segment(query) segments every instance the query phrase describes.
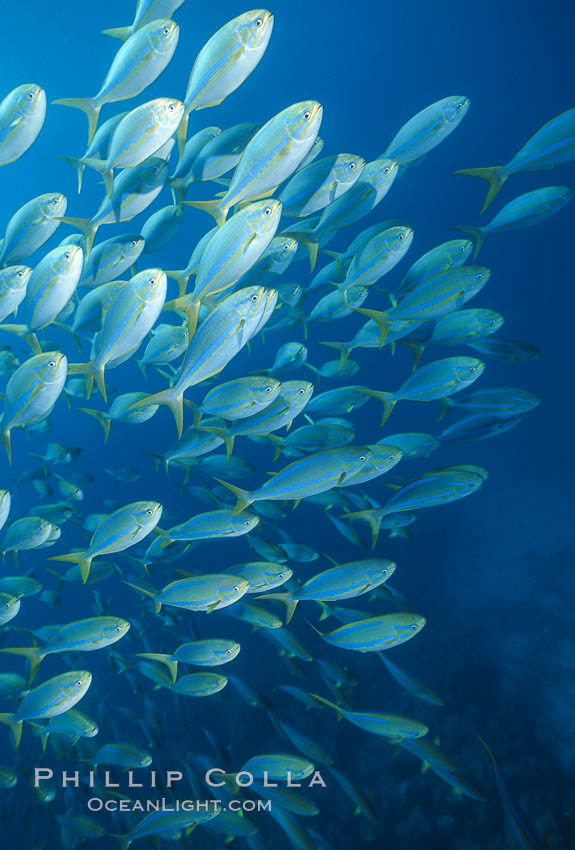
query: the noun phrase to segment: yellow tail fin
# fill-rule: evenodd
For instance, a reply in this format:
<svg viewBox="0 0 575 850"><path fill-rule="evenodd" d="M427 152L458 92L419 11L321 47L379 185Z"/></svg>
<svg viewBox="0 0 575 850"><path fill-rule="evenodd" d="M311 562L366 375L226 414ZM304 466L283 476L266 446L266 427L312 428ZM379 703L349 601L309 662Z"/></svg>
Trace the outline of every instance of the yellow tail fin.
<svg viewBox="0 0 575 850"><path fill-rule="evenodd" d="M469 176L479 177L489 182L488 192L484 203L480 213L482 213L487 209L492 202L507 179L507 175L502 175L503 166L497 166L493 167L487 167L472 169L459 170L454 173Z"/></svg>
<svg viewBox="0 0 575 850"><path fill-rule="evenodd" d="M76 552L63 555L59 555L48 558L48 560L62 561L64 562L78 564L80 569L83 583L86 583L89 576L91 564L93 559L90 557L85 557L86 553L84 552Z"/></svg>
<svg viewBox="0 0 575 850"><path fill-rule="evenodd" d="M91 143L95 134L102 105L100 104L95 104L93 98L88 97L86 98L69 98L54 100L53 104L68 106L74 108L79 109L87 115L89 123L89 135L88 142Z"/></svg>

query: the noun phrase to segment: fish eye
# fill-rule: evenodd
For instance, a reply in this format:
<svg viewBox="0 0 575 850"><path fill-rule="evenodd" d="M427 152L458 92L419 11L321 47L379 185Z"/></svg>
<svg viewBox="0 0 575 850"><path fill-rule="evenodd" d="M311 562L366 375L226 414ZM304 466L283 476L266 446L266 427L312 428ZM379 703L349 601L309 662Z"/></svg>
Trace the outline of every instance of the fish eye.
<svg viewBox="0 0 575 850"><path fill-rule="evenodd" d="M153 510L151 509L147 509L146 512L147 515L150 516L153 514Z"/></svg>
<svg viewBox="0 0 575 850"><path fill-rule="evenodd" d="M71 255L71 253L70 252L66 252L65 257L65 259L70 259Z"/></svg>
<svg viewBox="0 0 575 850"><path fill-rule="evenodd" d="M227 649L226 649L224 654L227 655L231 655L233 649L229 648Z"/></svg>
<svg viewBox="0 0 575 850"><path fill-rule="evenodd" d="M476 280L482 280L484 274L480 273L476 275Z"/></svg>
<svg viewBox="0 0 575 850"><path fill-rule="evenodd" d="M351 162L349 166L350 170L354 170L356 168L356 164L355 162Z"/></svg>
<svg viewBox="0 0 575 850"><path fill-rule="evenodd" d="M115 627L115 631L119 632L122 631L123 627L120 625L119 625Z"/></svg>
<svg viewBox="0 0 575 850"><path fill-rule="evenodd" d="M238 585L234 585L236 586L233 586L233 591L239 593L241 589L242 588Z"/></svg>
<svg viewBox="0 0 575 850"><path fill-rule="evenodd" d="M308 109L305 113L304 111L303 117L306 121L310 119L311 115L311 113Z"/></svg>
<svg viewBox="0 0 575 850"><path fill-rule="evenodd" d="M259 300L259 295L255 294L250 299L253 303L257 303Z"/></svg>
<svg viewBox="0 0 575 850"><path fill-rule="evenodd" d="M17 275L20 279L24 277L24 274L21 270Z"/></svg>
<svg viewBox="0 0 575 850"><path fill-rule="evenodd" d="M138 243L137 240L132 240L132 243L131 243L133 247L137 247Z"/></svg>
<svg viewBox="0 0 575 850"><path fill-rule="evenodd" d="M384 170L384 174L388 174L390 173L390 169L389 167L385 167Z"/></svg>
<svg viewBox="0 0 575 850"><path fill-rule="evenodd" d="M82 679L78 679L74 684L77 686L79 686L83 684Z"/></svg>
<svg viewBox="0 0 575 850"><path fill-rule="evenodd" d="M409 626L410 630L413 631L417 630L418 627L416 623L414 623Z"/></svg>
<svg viewBox="0 0 575 850"><path fill-rule="evenodd" d="M256 25L256 27L260 28L263 24L263 20L262 18L258 18L255 23Z"/></svg>
<svg viewBox="0 0 575 850"><path fill-rule="evenodd" d="M299 395L303 395L305 391L305 387L304 389L303 387L299 389L298 392Z"/></svg>
<svg viewBox="0 0 575 850"><path fill-rule="evenodd" d="M149 284L150 286L155 285L156 281L156 279L155 278L151 278L149 282Z"/></svg>
<svg viewBox="0 0 575 850"><path fill-rule="evenodd" d="M464 105L463 102L461 102L457 104L457 109L460 110L462 109Z"/></svg>
<svg viewBox="0 0 575 850"><path fill-rule="evenodd" d="M163 30L163 34L166 35L168 35L170 31L170 29L169 27L165 27Z"/></svg>
<svg viewBox="0 0 575 850"><path fill-rule="evenodd" d="M34 98L34 94L33 92L29 92L28 95L28 99L31 100Z"/></svg>
<svg viewBox="0 0 575 850"><path fill-rule="evenodd" d="M52 361L49 361L48 365L53 368L56 364L56 361L54 360L50 360Z"/></svg>
<svg viewBox="0 0 575 850"><path fill-rule="evenodd" d="M266 207L264 211L265 215L270 216L272 212L272 208L270 207Z"/></svg>
<svg viewBox="0 0 575 850"><path fill-rule="evenodd" d="M363 455L361 456L360 456L359 460L363 462L364 461L367 459L367 456Z"/></svg>
<svg viewBox="0 0 575 850"><path fill-rule="evenodd" d="M271 386L267 386L266 388L265 386L265 392L268 393L272 392L273 388Z"/></svg>
<svg viewBox="0 0 575 850"><path fill-rule="evenodd" d="M56 197L54 198L53 198L51 202L53 205L57 205L58 203L58 198Z"/></svg>

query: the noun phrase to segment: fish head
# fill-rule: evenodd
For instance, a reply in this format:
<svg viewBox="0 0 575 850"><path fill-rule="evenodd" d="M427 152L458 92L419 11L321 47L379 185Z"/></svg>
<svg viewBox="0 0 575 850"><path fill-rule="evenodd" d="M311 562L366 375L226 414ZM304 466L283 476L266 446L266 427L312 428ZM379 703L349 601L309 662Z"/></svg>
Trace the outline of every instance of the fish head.
<svg viewBox="0 0 575 850"><path fill-rule="evenodd" d="M167 178L168 166L168 162L160 157L152 156L145 160L138 168L138 178L141 189L150 191L164 183Z"/></svg>
<svg viewBox="0 0 575 850"><path fill-rule="evenodd" d="M171 129L175 132L183 117L185 108L183 102L179 100L170 98L159 98L154 101L151 111L153 123L160 127Z"/></svg>
<svg viewBox="0 0 575 850"><path fill-rule="evenodd" d="M222 655L223 658L229 661L233 660L240 653L241 647L239 643L235 641L229 641L225 647L223 648Z"/></svg>
<svg viewBox="0 0 575 850"><path fill-rule="evenodd" d="M82 248L76 244L65 244L57 247L46 256L54 273L59 276L65 276L77 274L79 275L84 261L84 254Z"/></svg>
<svg viewBox="0 0 575 850"><path fill-rule="evenodd" d="M67 372L67 357L61 352L49 352L37 355L28 360L23 366L28 368L33 376L34 380L41 384L48 385L60 382L65 376Z"/></svg>
<svg viewBox="0 0 575 850"><path fill-rule="evenodd" d="M404 254L409 248L413 240L414 232L412 228L408 226L397 226L399 227L390 228L388 234L390 241L390 248L393 253L398 252Z"/></svg>
<svg viewBox="0 0 575 850"><path fill-rule="evenodd" d="M299 244L296 240L288 236L273 237L267 252L270 263L269 270L280 275L288 266L295 257ZM298 290L301 291L301 286Z"/></svg>
<svg viewBox="0 0 575 850"><path fill-rule="evenodd" d="M68 700L78 702L90 687L92 679L92 674L88 671L70 671L55 677L49 681L53 682L58 693L60 693Z"/></svg>
<svg viewBox="0 0 575 850"><path fill-rule="evenodd" d="M248 580L242 577L231 575L233 576L226 577L226 581L222 581L218 589L218 594L221 602L225 604L231 604L231 602L239 600L248 590L250 585Z"/></svg>
<svg viewBox="0 0 575 850"><path fill-rule="evenodd" d="M401 460L403 453L399 447L385 443L376 443L368 446L372 454L370 464L376 469L387 469Z"/></svg>
<svg viewBox="0 0 575 850"><path fill-rule="evenodd" d="M281 302L290 306L295 306L301 298L303 291L302 285L295 283L287 283L285 284L281 284L277 286L278 296ZM297 242L295 251L297 249Z"/></svg>
<svg viewBox="0 0 575 850"><path fill-rule="evenodd" d="M342 469L346 477L352 476L358 471L371 465L373 455L370 447L366 446L349 446L338 450L342 459Z"/></svg>
<svg viewBox="0 0 575 850"><path fill-rule="evenodd" d="M459 265L463 264L471 254L473 250L473 244L471 240L463 239L458 240L452 240L449 246L448 253L453 263L457 263Z"/></svg>
<svg viewBox="0 0 575 850"><path fill-rule="evenodd" d="M245 50L253 50L262 51L266 48L272 33L274 21L274 17L272 13L266 10L255 10L244 13L236 19L236 25L235 29L241 43Z"/></svg>
<svg viewBox="0 0 575 850"><path fill-rule="evenodd" d="M10 95L14 97L15 107L18 113L23 116L39 116L45 114L46 110L46 94L43 88L35 84L25 84L18 87Z"/></svg>
<svg viewBox="0 0 575 850"><path fill-rule="evenodd" d="M314 141L310 150L307 155L305 159L300 166L300 169L305 165L309 164L317 158L322 151L325 145L325 141L321 136L317 136Z"/></svg>
<svg viewBox="0 0 575 850"><path fill-rule="evenodd" d="M287 132L291 139L298 142L302 142L316 137L320 127L323 115L323 108L320 103L313 101L305 101L293 105L287 108L284 112L285 127Z"/></svg>
<svg viewBox="0 0 575 850"><path fill-rule="evenodd" d="M37 208L39 212L44 218L55 219L65 216L67 208L67 197L60 193L50 193L39 196L35 199Z"/></svg>
<svg viewBox="0 0 575 850"><path fill-rule="evenodd" d="M153 501L134 502L133 509L133 519L137 526L147 529L150 531L157 525L161 517L163 508L161 504Z"/></svg>
<svg viewBox="0 0 575 850"><path fill-rule="evenodd" d="M147 26L147 38L156 53L164 54L171 53L175 50L179 40L180 28L176 22L170 19L163 18L154 21Z"/></svg>
<svg viewBox="0 0 575 850"><path fill-rule="evenodd" d="M485 363L477 358L462 356L456 358L456 376L458 383L462 383L466 386L472 383L480 377L485 368Z"/></svg>
<svg viewBox="0 0 575 850"><path fill-rule="evenodd" d="M352 286L342 292L346 305L352 308L360 306L366 299L369 293L368 288L363 286Z"/></svg>
<svg viewBox="0 0 575 850"><path fill-rule="evenodd" d="M259 236L272 238L276 231L281 217L282 205L279 200L271 199L257 202L246 207L245 214L245 220L249 228L250 234L247 238L251 241L252 237L251 233L257 233Z"/></svg>
<svg viewBox="0 0 575 850"><path fill-rule="evenodd" d="M20 265L9 267L0 271L0 286L3 291L9 290L13 292L18 292L26 289L32 271L31 267Z"/></svg>
<svg viewBox="0 0 575 850"><path fill-rule="evenodd" d="M468 298L480 291L489 280L491 273L490 269L480 266L464 266L459 269L453 271L461 277L463 294Z"/></svg>
<svg viewBox="0 0 575 850"><path fill-rule="evenodd" d="M566 187L551 187L548 191L548 199L546 207L549 211L555 212L562 208L572 197L572 190Z"/></svg>
<svg viewBox="0 0 575 850"><path fill-rule="evenodd" d="M91 738L96 736L99 732L99 727L95 721L90 721L88 725L85 728L83 732L83 737Z"/></svg>
<svg viewBox="0 0 575 850"><path fill-rule="evenodd" d="M99 619L99 628L103 637L116 641L125 636L129 630L131 626L130 622L124 619L115 617L103 617Z"/></svg>
<svg viewBox="0 0 575 850"><path fill-rule="evenodd" d="M447 98L443 101L441 110L442 118L445 124L459 124L467 112L470 106L470 99L464 96L452 96Z"/></svg>
<svg viewBox="0 0 575 850"><path fill-rule="evenodd" d="M231 516L231 523L234 533L247 533L259 524L260 520L259 516L252 514L247 514L245 511L240 514Z"/></svg>
<svg viewBox="0 0 575 850"><path fill-rule="evenodd" d="M366 164L358 183L367 183L373 187L378 193L391 186L398 174L399 164L394 160L387 158L380 158Z"/></svg>
<svg viewBox="0 0 575 850"><path fill-rule="evenodd" d="M260 407L269 405L279 394L281 386L281 382L277 379L272 377L266 378L255 376L251 379L253 382L250 389L254 405Z"/></svg>
<svg viewBox="0 0 575 850"><path fill-rule="evenodd" d="M76 484L72 482L66 482L66 486L62 488L66 496L74 501L83 501L84 497L84 493L82 489Z"/></svg>
<svg viewBox="0 0 575 850"><path fill-rule="evenodd" d="M51 528L50 529L46 542L51 542L49 543L56 542L61 536L61 530L58 526L53 523L50 523Z"/></svg>
<svg viewBox="0 0 575 850"><path fill-rule="evenodd" d="M477 330L480 336L494 333L501 328L504 323L504 317L500 314L494 311L486 309L481 309L477 314Z"/></svg>
<svg viewBox="0 0 575 850"><path fill-rule="evenodd" d="M367 568L366 573L370 583L378 583L389 578L395 571L397 566L395 562L385 559L383 560L379 560L375 563Z"/></svg>
<svg viewBox="0 0 575 850"><path fill-rule="evenodd" d="M280 394L288 406L292 410L300 410L307 405L313 393L314 388L312 383L305 381L291 381L287 382L283 382L281 386Z"/></svg>
<svg viewBox="0 0 575 850"><path fill-rule="evenodd" d="M142 252L145 246L145 241L144 237L138 234L124 236L119 244L120 259L134 263L138 258Z"/></svg>
<svg viewBox="0 0 575 850"><path fill-rule="evenodd" d="M411 633L414 635L418 633L426 624L426 619L422 616L415 613L405 612L406 613L396 615L398 626L398 630L405 633Z"/></svg>
<svg viewBox="0 0 575 850"><path fill-rule="evenodd" d="M360 156L349 154L337 154L330 176L333 178L334 183L340 185L350 187L358 180L362 173L366 163L364 158Z"/></svg>
<svg viewBox="0 0 575 850"><path fill-rule="evenodd" d="M10 619L16 616L20 608L20 599L9 594L4 593L0 593L0 624L6 622Z"/></svg>
<svg viewBox="0 0 575 850"><path fill-rule="evenodd" d="M159 298L165 297L167 285L167 278L164 271L157 269L147 269L137 274L130 283L135 297L146 303L153 303Z"/></svg>

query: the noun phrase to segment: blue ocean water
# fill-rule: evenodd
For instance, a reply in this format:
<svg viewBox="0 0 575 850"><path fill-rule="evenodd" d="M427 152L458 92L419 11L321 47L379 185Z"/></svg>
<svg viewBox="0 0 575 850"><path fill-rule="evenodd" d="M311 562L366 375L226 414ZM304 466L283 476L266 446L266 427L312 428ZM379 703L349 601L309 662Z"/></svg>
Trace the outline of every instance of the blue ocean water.
<svg viewBox="0 0 575 850"><path fill-rule="evenodd" d="M445 707L429 706L399 688L376 657L330 648L314 634L298 611L292 629L313 655L346 667L358 682L346 692L353 708L403 714L425 721L462 773L487 793L485 803L460 796L411 756L326 712L309 711L274 687L289 683L330 696L314 668L303 662L305 678L257 631L222 614L192 615L172 609L166 621L154 617L150 605L116 577L90 588L67 583L55 600L25 599L16 624L25 629L96 615L95 608L133 620L132 632L115 650L129 661L127 672L105 652L45 660L42 679L72 668L91 670L95 680L80 707L99 721L99 736L73 750L85 758L98 746L117 739L149 747L159 773L205 756L210 765L235 771L256 753L297 752L281 739L264 711L243 701L231 684L215 699L177 698L139 674L133 653L165 650L198 636L234 637L243 645L229 672L269 698L280 718L325 746L336 764L371 801L378 823L353 814L353 806L326 769L327 788L309 791L321 813L305 821L336 849L393 847L399 850L507 850L519 846L500 805L491 765L475 734L479 731L493 748L512 794L541 840L547 834L551 848L575 848L573 629L573 503L572 255L573 204L537 228L489 236L479 258L493 275L472 306L490 307L505 316L504 334L539 346L541 358L512 364L489 360L480 386L518 386L540 394L543 403L510 432L485 442L442 447L428 460L403 461L397 474L409 478L436 466L467 462L487 468L490 477L473 497L419 514L410 540L381 536L376 553L398 562L392 583L428 621L423 632L391 656L445 697ZM480 8L457 3L378 5L360 0L352 5L278 1L271 44L255 72L219 107L190 115L190 133L213 123L223 128L245 121L262 123L289 104L312 97L323 104L324 153L347 151L372 159L380 155L401 125L429 103L451 94L468 95L472 107L457 131L394 184L388 196L368 217L336 237L331 247L342 250L365 227L388 218L408 221L416 234L408 255L391 275L398 282L412 261L438 243L456 237L453 225L480 224L515 196L545 185L575 186L575 165L513 176L480 220L484 183L452 173L457 169L504 163L547 120L573 106L572 14L566 4L482 3ZM154 499L164 504L171 526L207 508L184 491L181 471L159 472L145 451L164 452L176 439L174 424L166 408L141 427L116 422L105 445L100 424L60 400L51 418L51 433L13 434L14 465L2 461L2 485L13 492L12 517L23 516L43 500L22 480L50 439L85 450L76 462L55 472L90 475L79 516L106 511L105 500ZM44 86L49 100L96 93L119 45L99 31L129 23L134 8L127 2L21 4L8 0L1 4L2 95L25 81ZM100 202L102 189L93 173L86 176L83 194L76 196L76 174L59 156L83 153L87 120L77 111L49 105L44 129L25 157L1 170L0 231L20 204L43 192L58 191L69 196L68 215L89 217ZM43 753L30 727L16 756L4 726L0 730L0 765L17 765L19 785L0 794L1 850L72 847L70 836L62 838L57 816L86 813L87 790L58 789L54 801L44 805L33 793L25 775L36 766L78 770L65 751ZM182 26L178 48L167 70L138 100L116 105L119 110L161 95L183 97L194 56L214 31L245 8L229 2L188 2L174 16ZM440 432L439 404L400 403L383 432L375 401L352 413L359 443L402 431ZM338 535L319 507L303 504L280 522L295 540L342 562L366 556ZM255 558L248 537L202 543L181 562L152 567L151 581L159 586L175 577L174 567L210 573ZM411 368L411 354L399 346L393 358L388 348L353 352L361 371L349 382L396 390ZM203 212L186 207L183 231L164 250L140 257L137 267L182 268L211 221ZM280 343L305 338L302 327L256 339L225 369L224 380L269 367ZM354 316L310 330L308 361L317 366L329 359L319 340L350 339L360 324ZM256 467L253 477L235 483L252 490L281 465L262 444L238 440L235 451ZM118 392L162 388L165 378L151 374L147 385L133 361L109 373L108 385ZM265 849L290 846L278 824L266 813L251 816ZM32 572L50 590L56 589L56 578L43 570L47 550L21 554L17 572ZM223 847L224 836L199 828L172 847ZM82 547L85 536L78 524L66 523L54 553ZM108 833L127 832L135 822L132 815L96 814ZM151 212L170 202L168 190L135 222L100 232L136 232ZM329 565L323 558L310 564L290 564L303 581ZM310 278L306 260L291 266L285 278L305 285ZM80 358L66 335L50 328L46 335L64 346L71 360ZM124 466L141 470L136 483L115 480L114 471ZM2 670L22 672L23 660L3 656ZM25 344L2 334L22 360L29 355ZM214 487L213 479L192 469L192 484ZM27 636L5 630L4 645L16 645ZM87 841L86 848L117 846L111 838ZM187 198L211 197L212 190L191 188ZM349 606L377 612L378 604L359 600ZM275 523L265 523L264 536L277 542ZM375 482L368 490L381 499L385 491ZM48 247L64 239L63 225ZM15 573L8 559L2 574Z"/></svg>

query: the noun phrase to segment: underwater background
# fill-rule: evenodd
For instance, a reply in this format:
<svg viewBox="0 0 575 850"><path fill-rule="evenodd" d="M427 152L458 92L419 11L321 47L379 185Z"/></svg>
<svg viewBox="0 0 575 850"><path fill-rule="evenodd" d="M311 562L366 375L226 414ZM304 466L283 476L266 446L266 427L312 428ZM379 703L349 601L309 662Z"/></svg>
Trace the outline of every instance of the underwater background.
<svg viewBox="0 0 575 850"><path fill-rule="evenodd" d="M274 686L291 683L316 692L317 673L301 680L261 633L232 618L175 611L180 643L195 637L226 636L241 641L242 651L229 670L268 698L282 719L322 744L349 778L371 800L378 822L353 814L353 805L334 780L309 792L321 813L305 821L337 850L359 847L401 850L510 850L519 846L500 805L491 764L475 733L490 743L513 796L541 840L547 835L550 848L575 848L575 643L573 374L573 204L534 229L491 235L481 250L480 262L491 269L491 280L472 305L492 308L505 316L504 334L540 347L541 357L512 364L488 359L482 386L518 386L539 394L543 402L507 434L465 445L442 445L431 458L402 461L397 475L410 478L431 467L465 462L487 468L490 476L474 497L419 513L409 540L381 534L376 553L399 564L392 583L428 621L423 632L391 656L443 695L445 707L428 706L401 689L374 655L343 652L322 642L303 619L317 615L298 612L291 628L313 655L346 666L358 683L346 692L353 706L412 716L426 722L463 773L488 795L484 803L459 795L411 756L324 711L309 711ZM289 104L312 97L323 105L324 154L350 150L370 160L380 155L401 125L426 105L453 93L470 97L470 111L452 136L399 179L373 213L334 238L329 249L343 250L364 227L386 219L407 221L415 232L410 252L390 275L398 282L415 259L438 243L458 237L452 226L481 224L511 198L546 184L575 187L575 164L515 176L480 220L484 184L452 172L470 166L505 162L543 123L573 106L573 8L563 2L404 3L277 1L274 30L266 55L248 80L218 108L190 114L189 133L211 124L226 127L245 121L262 123ZM154 769L178 769L177 759L205 755L209 764L235 769L256 753L288 750L264 711L246 703L230 685L214 699L180 699L137 673L121 672L102 652L82 657L76 668L91 670L95 680L80 707L98 720L99 737L77 747L85 756L106 741L117 739L148 745L141 721L149 724ZM182 489L183 471L158 469L147 452L164 453L176 439L173 419L165 408L141 427L115 421L106 445L98 421L70 410L62 398L50 418L51 433L14 433L14 464L1 459L2 485L13 492L12 517L23 516L42 500L22 478L50 439L85 450L61 475L72 471L90 475L79 515L106 511L104 501L161 501L175 524L206 508ZM99 34L133 19L132 3L107 0L92 4L1 1L2 95L23 82L38 82L53 99L96 93L120 43ZM45 126L32 148L18 161L1 169L0 232L21 203L44 192L59 191L69 196L68 215L90 216L103 194L96 174L86 174L82 195L76 196L76 174L59 156L81 156L86 140L86 118L78 112L49 105ZM117 650L126 657L149 649L152 607L116 576L98 585L66 584L56 596L26 598L16 624L27 629L94 615L92 593L96 592L105 612L147 624L144 637L135 627ZM48 804L38 801L23 774L14 788L0 792L1 850L73 847L74 840L61 838L57 815L85 813L86 790L62 791ZM117 105L117 111L165 94L182 99L195 54L217 28L246 9L236 3L187 1L174 15L181 28L178 49L163 75L136 100ZM294 540L342 562L365 556L336 532L319 506L302 504L280 521ZM347 382L395 390L412 368L412 353L400 347L354 351L361 371ZM186 206L183 229L161 252L141 256L136 268L183 269L197 240L213 225L204 212ZM208 573L258 558L244 538L202 542L176 566ZM270 367L281 343L305 340L303 327L257 337L225 370L224 380ZM39 740L27 728L17 756L4 726L0 730L0 763L28 769L34 765L71 770L71 761L49 747L42 759ZM439 403L419 404L400 402L386 430L440 433ZM319 340L350 340L359 325L357 316L310 329L308 363L318 366L331 358ZM235 484L253 490L272 468L273 448L238 438L234 452L254 465L256 474ZM108 374L108 386L119 392L161 388L166 380L150 371L147 385L133 360ZM352 414L359 444L381 438L380 407L373 401ZM264 848L288 848L289 840L268 813L253 815ZM48 590L56 590L56 577L42 570L46 552L20 553L17 572L31 572ZM198 827L190 836L156 846L223 847L225 837ZM99 233L136 232L150 213L171 201L165 189L151 208L134 221ZM58 552L82 546L85 538L79 525L65 524ZM135 817L100 814L107 833L127 833ZM302 582L330 564L324 560L289 564ZM307 284L311 275L306 257L290 266L284 279ZM67 669L61 655L43 662L43 678ZM74 343L56 329L47 331L75 360ZM138 481L115 481L115 468L139 469ZM28 355L26 343L1 335L23 361ZM191 483L213 488L213 478L193 469ZM5 655L2 670L22 671L23 660ZM188 199L211 198L212 188L189 188ZM85 848L117 846L112 838L88 840ZM277 541L275 521L265 525L264 537ZM341 384L323 378L315 393ZM162 587L161 570L154 566L152 581ZM376 483L367 486L376 497L386 492ZM217 743L218 753L202 731L207 727ZM6 631L3 645L21 643ZM64 224L48 247L64 239ZM154 713L143 710L144 699L153 700ZM14 573L9 556L1 572ZM296 374L315 382L305 368ZM201 400L204 386L189 394ZM250 846L239 836L233 846Z"/></svg>

